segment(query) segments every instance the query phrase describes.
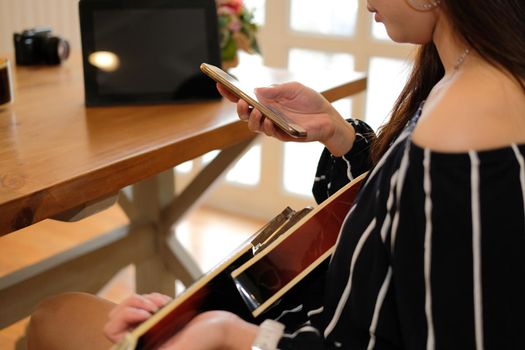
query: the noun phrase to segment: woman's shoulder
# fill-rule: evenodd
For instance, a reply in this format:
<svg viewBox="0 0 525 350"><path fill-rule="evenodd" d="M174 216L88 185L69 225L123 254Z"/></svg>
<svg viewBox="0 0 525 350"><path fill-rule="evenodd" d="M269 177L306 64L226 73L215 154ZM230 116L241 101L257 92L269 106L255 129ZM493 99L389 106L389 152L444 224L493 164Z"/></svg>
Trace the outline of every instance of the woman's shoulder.
<svg viewBox="0 0 525 350"><path fill-rule="evenodd" d="M458 73L458 77L451 77L451 81L442 83L436 87L424 106L423 110L413 134L413 142L419 146L442 152L463 152L471 150L486 150L498 148L515 143L525 143L525 94L522 88L513 78L502 72L495 69L473 69Z"/></svg>

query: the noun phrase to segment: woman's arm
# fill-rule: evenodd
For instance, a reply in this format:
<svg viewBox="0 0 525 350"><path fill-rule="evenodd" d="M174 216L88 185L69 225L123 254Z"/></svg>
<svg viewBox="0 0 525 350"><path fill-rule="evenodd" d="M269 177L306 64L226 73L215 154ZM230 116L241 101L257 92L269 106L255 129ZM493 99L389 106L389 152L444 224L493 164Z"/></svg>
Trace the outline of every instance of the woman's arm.
<svg viewBox="0 0 525 350"><path fill-rule="evenodd" d="M370 149L375 136L373 129L367 124L359 120L349 119L348 124L352 126L355 131L355 140L350 151L341 156L335 156L327 147L323 152L319 160L314 183L312 191L317 203L322 202L352 180L370 169L373 165L370 156Z"/></svg>

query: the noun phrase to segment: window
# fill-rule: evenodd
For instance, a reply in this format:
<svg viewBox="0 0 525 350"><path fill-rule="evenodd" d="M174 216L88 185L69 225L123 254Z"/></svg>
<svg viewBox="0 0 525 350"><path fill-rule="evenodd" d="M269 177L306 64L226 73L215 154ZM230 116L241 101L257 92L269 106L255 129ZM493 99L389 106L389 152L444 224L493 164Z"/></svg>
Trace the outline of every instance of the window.
<svg viewBox="0 0 525 350"><path fill-rule="evenodd" d="M244 185L253 186L257 185L260 181L261 165L261 148L260 143L256 145L252 146L236 164L227 174L226 179L227 181Z"/></svg>
<svg viewBox="0 0 525 350"><path fill-rule="evenodd" d="M381 57L371 57L369 65L369 73L368 77L369 81L368 87L366 107L366 121L375 130L387 120L390 114L391 109L400 93L403 86L407 79L407 75L409 71L406 61L400 59Z"/></svg>
<svg viewBox="0 0 525 350"><path fill-rule="evenodd" d="M265 64L289 69L298 72L314 69L319 71L350 69L368 72L368 86L366 92L351 99L336 102L334 105L343 117L352 117L366 120L375 130L387 119L394 102L405 83L410 67L406 62L412 51L412 46L395 44L389 39L383 24L375 22L360 1L334 0L317 1L311 0L245 0L248 7L256 8L255 15L262 24L259 39ZM311 191L318 158L323 148L319 143L284 143L261 136L256 151L249 151L245 157L250 160L243 159L227 175L227 181L215 190L209 202L225 209L263 218L269 218L287 206L297 209L313 203ZM241 63L257 59L252 56L241 56ZM257 184L252 172L260 172ZM241 186L244 182L249 182L250 186ZM260 162L260 168L255 165ZM242 193L237 190L242 187Z"/></svg>
<svg viewBox="0 0 525 350"><path fill-rule="evenodd" d="M265 0L244 0L245 4L248 9L254 11L254 14L255 22L260 25L264 25L265 21Z"/></svg>
<svg viewBox="0 0 525 350"><path fill-rule="evenodd" d="M322 1L314 0L291 0L290 22L290 26L292 30L318 35L353 36L355 32L358 2L345 0L326 0Z"/></svg>

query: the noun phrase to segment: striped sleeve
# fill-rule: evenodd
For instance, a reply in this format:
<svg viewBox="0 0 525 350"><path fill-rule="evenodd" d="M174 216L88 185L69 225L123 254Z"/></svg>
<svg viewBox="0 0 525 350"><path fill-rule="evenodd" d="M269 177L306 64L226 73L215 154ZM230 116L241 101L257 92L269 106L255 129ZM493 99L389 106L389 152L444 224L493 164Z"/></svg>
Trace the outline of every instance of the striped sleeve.
<svg viewBox="0 0 525 350"><path fill-rule="evenodd" d="M356 134L356 139L351 150L346 154L340 157L335 157L325 148L322 153L317 168L316 175L312 191L317 203L320 203L355 178L370 169L372 165L370 157L370 149L371 141L375 138L375 134L372 128L364 122L356 119L348 119L348 122L354 127Z"/></svg>

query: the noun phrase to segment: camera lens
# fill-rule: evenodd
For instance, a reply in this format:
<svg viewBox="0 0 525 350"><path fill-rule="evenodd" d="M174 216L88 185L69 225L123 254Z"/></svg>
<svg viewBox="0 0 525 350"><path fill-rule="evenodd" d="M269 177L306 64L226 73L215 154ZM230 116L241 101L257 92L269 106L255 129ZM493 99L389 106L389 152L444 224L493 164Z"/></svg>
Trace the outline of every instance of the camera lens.
<svg viewBox="0 0 525 350"><path fill-rule="evenodd" d="M60 64L61 62L69 57L70 49L69 43L65 40L58 37L49 37L47 41L44 46L44 52L46 57L45 59L48 64Z"/></svg>

